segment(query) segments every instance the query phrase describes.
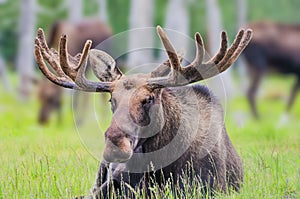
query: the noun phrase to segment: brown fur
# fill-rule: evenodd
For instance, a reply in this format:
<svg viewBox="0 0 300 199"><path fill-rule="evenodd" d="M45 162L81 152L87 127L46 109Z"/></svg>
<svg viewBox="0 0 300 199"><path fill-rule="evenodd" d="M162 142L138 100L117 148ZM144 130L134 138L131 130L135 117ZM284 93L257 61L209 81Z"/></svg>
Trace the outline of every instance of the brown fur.
<svg viewBox="0 0 300 199"><path fill-rule="evenodd" d="M40 124L44 124L47 123L49 118L52 111L57 111L58 115L58 119L60 122L61 118L61 114L62 92L62 88L54 84L50 81L49 80L44 78L39 84L41 84L39 86L38 95L40 103L40 110L38 120Z"/></svg>
<svg viewBox="0 0 300 199"><path fill-rule="evenodd" d="M49 46L54 47L59 46L59 42L61 35L66 34L72 42L68 43L68 51L70 55L74 56L82 50L86 40L91 40L93 43L92 48L93 48L100 43L112 35L112 31L110 27L101 21L96 19L87 19L78 22L60 21L56 22L52 28L51 33L49 37Z"/></svg>

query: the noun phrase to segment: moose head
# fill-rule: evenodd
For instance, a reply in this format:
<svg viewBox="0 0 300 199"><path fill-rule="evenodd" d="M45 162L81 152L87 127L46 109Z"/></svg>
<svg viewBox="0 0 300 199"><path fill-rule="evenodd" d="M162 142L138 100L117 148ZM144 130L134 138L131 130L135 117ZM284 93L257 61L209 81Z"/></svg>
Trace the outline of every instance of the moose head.
<svg viewBox="0 0 300 199"><path fill-rule="evenodd" d="M227 35L223 31L221 35L221 46L219 51L213 58L206 62L203 61L204 57L204 47L202 38L199 33L195 33L196 53L196 57L192 63L183 67L181 63L182 58L178 55L162 28L158 26L157 32L166 51L169 59L160 65L149 74L135 74L126 76L119 70L114 59L109 55L103 51L95 49L90 49L92 43L89 39L85 45L83 51L75 56L70 56L67 51L67 36L63 35L60 40L59 47L59 52L53 49L49 49L46 43L43 31L39 28L35 42L35 47L34 51L37 63L40 69L47 78L57 85L67 88L91 92L108 92L112 95L110 100L113 113L113 116L111 124L105 133L106 141L106 145L104 153L104 159L109 162L125 162L129 160L135 148L138 147L139 141L138 137L143 137L144 130L149 130L148 126L152 123L162 123L165 117L162 108L161 89L168 87L177 87L185 85L212 77L228 69L234 62L248 43L253 33L249 30L240 30L230 48L227 47ZM101 82L96 82L88 80L85 75L88 64L90 65L95 75ZM44 61L48 62L56 74L52 73L48 68Z"/></svg>

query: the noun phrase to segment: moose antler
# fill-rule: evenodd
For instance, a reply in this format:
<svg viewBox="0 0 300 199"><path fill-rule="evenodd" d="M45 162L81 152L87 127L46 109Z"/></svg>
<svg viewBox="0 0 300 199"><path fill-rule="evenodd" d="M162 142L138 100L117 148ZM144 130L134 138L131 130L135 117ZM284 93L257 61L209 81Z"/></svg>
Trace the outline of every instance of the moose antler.
<svg viewBox="0 0 300 199"><path fill-rule="evenodd" d="M148 81L148 85L154 88L165 87L169 86L170 87L181 86L185 85L205 79L212 77L224 71L230 67L236 60L245 47L246 47L251 39L252 35L252 30L248 29L246 31L242 29L238 33L233 43L228 50L227 45L228 41L226 32L222 32L221 37L221 46L219 51L212 59L207 62L203 63L204 53L204 46L203 41L201 36L198 32L195 34L196 50L196 56L193 62L189 65L185 67L181 67L181 62L174 48L169 40L167 36L160 26L158 26L157 31L160 38L168 55L169 60L171 69L170 73L167 76L161 77L150 78Z"/></svg>
<svg viewBox="0 0 300 199"><path fill-rule="evenodd" d="M90 40L86 41L85 45L82 52L78 54L74 57L70 56L67 51L67 36L63 35L60 40L59 49L59 53L54 49L47 46L43 30L38 28L37 36L35 39L35 43L34 52L37 63L40 69L46 77L54 83L60 86L68 88L86 91L93 92L110 92L111 82L95 82L88 80L85 76L87 65L87 58L90 53L92 53L90 50L92 43ZM52 73L46 65L45 61L48 62L51 67L56 73L56 75ZM120 71L116 68L114 68L118 74L118 79L121 75ZM106 53L102 52L106 58L111 58ZM96 75L97 77L100 75Z"/></svg>
<svg viewBox="0 0 300 199"><path fill-rule="evenodd" d="M68 54L67 49L67 38L65 34L60 38L59 53L54 49L49 49L46 43L43 29L39 29L35 41L35 46L34 51L36 60L40 69L49 80L63 87L92 92L111 92L111 88L112 82L119 79L122 75L113 58L104 52L94 49L90 50L92 43L89 39L85 45L82 52L73 57ZM182 55L178 55L162 28L158 25L157 31L168 55L168 60L162 64L151 73L147 83L152 88L156 88L182 86L205 79L212 77L226 70L232 65L249 42L252 36L252 30L240 30L229 50L227 45L228 41L226 33L222 31L221 38L221 46L219 51L212 59L207 62L203 63L203 60L205 52L202 38L199 32L195 34L196 50L196 56L193 62L189 65L185 67L181 67ZM88 80L85 76L88 58L93 71L95 75L101 82L95 82ZM57 74L53 74L46 65L46 61Z"/></svg>

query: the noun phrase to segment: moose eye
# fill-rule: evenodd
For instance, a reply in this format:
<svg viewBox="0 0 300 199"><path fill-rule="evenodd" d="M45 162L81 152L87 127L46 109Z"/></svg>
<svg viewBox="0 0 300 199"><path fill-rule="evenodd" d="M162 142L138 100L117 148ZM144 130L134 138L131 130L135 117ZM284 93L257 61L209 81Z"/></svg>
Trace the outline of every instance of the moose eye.
<svg viewBox="0 0 300 199"><path fill-rule="evenodd" d="M154 103L154 97L153 96L149 96L149 97L145 99L142 101L142 105L143 107L148 106Z"/></svg>

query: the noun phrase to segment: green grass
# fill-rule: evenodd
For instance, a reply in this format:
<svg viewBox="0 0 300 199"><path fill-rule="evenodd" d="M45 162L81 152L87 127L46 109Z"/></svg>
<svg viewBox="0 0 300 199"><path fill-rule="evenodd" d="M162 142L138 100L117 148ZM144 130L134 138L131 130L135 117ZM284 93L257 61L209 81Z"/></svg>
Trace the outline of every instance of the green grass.
<svg viewBox="0 0 300 199"><path fill-rule="evenodd" d="M63 113L64 119L61 125L57 125L55 118L45 127L39 126L36 122L38 107L36 99L26 103L17 102L15 94L5 94L0 86L0 161L1 165L0 174L0 198L71 198L75 196L88 194L94 182L99 162L104 145L103 131L109 123L111 117L100 114L109 110L108 103L102 100L98 102L99 94L94 96L91 101L93 105L85 107L91 110L95 108L100 115L98 123L86 116L85 125L75 128L72 109L70 105L65 105ZM287 124L279 126L278 122L285 107L285 99L293 79L280 79L276 77L268 79L263 86L264 90L259 98L259 107L262 118L261 122L250 118L248 105L244 97L238 97L231 104L227 104L225 122L230 136L244 163L245 181L240 193L236 193L229 195L221 195L217 198L300 198L300 101L299 97L291 114ZM170 186L166 186L166 196L154 188L157 198L175 198ZM194 187L190 187L190 196L198 190ZM70 96L65 98L66 104L70 103ZM94 117L93 111L90 117ZM239 120L244 117L244 121ZM104 126L99 127L99 123Z"/></svg>

